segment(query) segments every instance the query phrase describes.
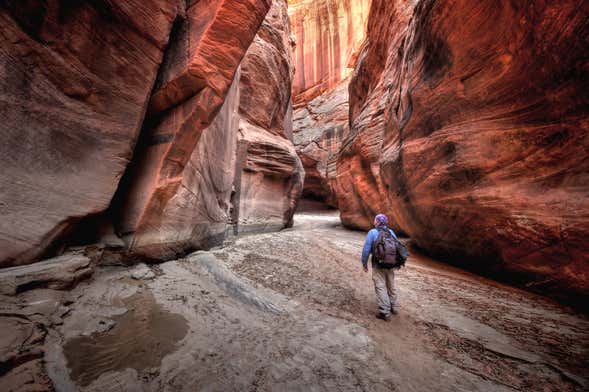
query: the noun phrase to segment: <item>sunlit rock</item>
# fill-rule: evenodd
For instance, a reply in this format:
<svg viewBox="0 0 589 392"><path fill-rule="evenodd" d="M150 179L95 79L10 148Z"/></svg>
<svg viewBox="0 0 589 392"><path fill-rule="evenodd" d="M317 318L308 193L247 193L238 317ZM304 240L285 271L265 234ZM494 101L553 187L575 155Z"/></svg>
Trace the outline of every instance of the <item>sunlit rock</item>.
<svg viewBox="0 0 589 392"><path fill-rule="evenodd" d="M338 82L346 78L351 73L355 58L364 40L370 4L370 0L289 0L289 12L293 38L297 44L294 54L295 77L293 83L294 104L309 101L313 98L335 87Z"/></svg>
<svg viewBox="0 0 589 392"><path fill-rule="evenodd" d="M529 287L541 290L589 293L588 248L585 238L589 232L589 163L587 148L589 94L586 88L587 8L574 1L498 3L491 1L426 1L408 2L375 0L368 28L368 44L360 55L350 90L351 133L338 164L338 197L344 223L349 226L368 228L374 212L385 212L422 247L432 253L469 267L530 282Z"/></svg>

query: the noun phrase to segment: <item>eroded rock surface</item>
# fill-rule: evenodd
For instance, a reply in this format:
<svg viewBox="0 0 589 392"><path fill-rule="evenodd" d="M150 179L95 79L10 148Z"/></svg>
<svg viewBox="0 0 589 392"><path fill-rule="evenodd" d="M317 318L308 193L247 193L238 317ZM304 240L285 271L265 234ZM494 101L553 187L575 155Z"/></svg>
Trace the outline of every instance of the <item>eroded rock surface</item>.
<svg viewBox="0 0 589 392"><path fill-rule="evenodd" d="M92 275L94 267L90 258L83 255L68 254L29 265L0 269L0 294L7 295L14 295L18 293L32 288L47 287L54 289L62 289L69 288L77 282Z"/></svg>
<svg viewBox="0 0 589 392"><path fill-rule="evenodd" d="M185 18L176 24L174 44L169 47L151 99L139 149L115 202L118 209L117 229L125 238L131 252L154 258L168 258L188 248L217 242L225 229L227 202L231 192L230 181L234 167L231 159L236 128L235 105L238 101L236 75L239 65L258 30L270 6L270 0L248 0L239 2L225 1L192 3L188 6ZM232 85L233 93L226 99ZM200 140L205 132L208 138ZM198 155L206 151L211 155ZM224 104L223 114L218 114Z"/></svg>
<svg viewBox="0 0 589 392"><path fill-rule="evenodd" d="M367 31L367 45L359 55L349 89L350 117L351 128L350 135L344 143L337 165L337 175L336 190L342 223L349 227L364 229L372 228L373 216L384 211L391 219L393 210L390 205L380 173L379 161L382 155L382 147L385 124L384 115L388 101L387 98L385 65L389 64L384 60L395 61L393 50L402 46L408 24L413 11L413 3L374 1L371 6L375 17L369 19ZM394 220L390 219L392 225L397 232L402 229ZM388 81L389 85L393 84L393 79Z"/></svg>
<svg viewBox="0 0 589 392"><path fill-rule="evenodd" d="M84 1L74 7L64 2L4 2L0 9L0 32L7 43L0 53L5 60L0 70L3 77L0 99L6 103L1 111L2 133L9 142L1 148L6 161L2 178L0 242L0 266L28 263L61 251L66 247L98 243L107 248L105 262L116 264L145 259L170 259L189 250L205 248L222 243L230 223L278 229L289 225L302 187L303 170L292 144L291 65L291 43L286 0L277 0L263 25L272 0L164 2L151 0L140 6L132 0L120 0L103 6ZM238 162L237 142L248 144Z"/></svg>
<svg viewBox="0 0 589 392"><path fill-rule="evenodd" d="M233 197L233 221L236 225L237 232L263 231L280 229L292 225L292 218L302 191L304 176L304 169L292 143L292 121L291 82L292 74L290 36L286 0L275 0L259 32L244 58L240 83L241 97L239 107L240 120L235 185L235 193Z"/></svg>
<svg viewBox="0 0 589 392"><path fill-rule="evenodd" d="M265 130L250 124L246 121L242 121L240 127L240 134L239 149L243 165L241 168L239 193L239 202L237 220L238 232L276 230L292 226L292 218L302 191L304 178L304 169L292 143L287 139L276 137Z"/></svg>
<svg viewBox="0 0 589 392"><path fill-rule="evenodd" d="M348 78L331 90L317 97L296 109L293 116L294 142L298 153L305 169L305 180L303 192L303 197L319 200L333 207L337 207L337 198L335 194L335 184L337 173L337 162L342 143L349 133L349 127L348 114L349 110L348 99Z"/></svg>
<svg viewBox="0 0 589 392"><path fill-rule="evenodd" d="M288 10L286 0L274 0L272 6L247 52L241 66L240 87L241 97L239 107L239 111L241 118L280 137L292 139L291 90L293 71Z"/></svg>
<svg viewBox="0 0 589 392"><path fill-rule="evenodd" d="M296 48L294 52L294 63L296 71L293 85L294 103L307 102L319 95L333 88L350 74L357 54L364 40L370 4L370 0L289 0L289 12L293 37L296 42Z"/></svg>
<svg viewBox="0 0 589 392"><path fill-rule="evenodd" d="M294 54L295 64L295 77L293 81L293 89L295 108L293 126L297 152L301 158L306 174L303 196L322 201L333 207L337 207L338 199L335 194L338 156L343 141L349 134L348 105L348 76L352 71L359 50L364 41L370 1L326 0L291 0L289 4L290 21L296 42Z"/></svg>
<svg viewBox="0 0 589 392"><path fill-rule="evenodd" d="M73 7L69 3L53 1L46 4L5 2L0 9L3 44L2 90L2 132L8 142L3 146L2 209L0 266L27 263L55 250L53 242L72 235L80 219L101 214L108 208L107 220L112 219L117 233L123 236L129 252L150 257L170 257L187 248L207 246L223 235L228 217L238 123L236 112L238 100L236 71L270 6L270 0L195 2L188 3L151 0L140 5L132 0L122 0L99 7L92 2L83 2ZM221 162L222 168L212 168L213 161ZM199 143L205 129L209 134ZM133 150L141 129L138 147ZM126 168L133 153L133 163Z"/></svg>
<svg viewBox="0 0 589 392"><path fill-rule="evenodd" d="M239 121L237 110L239 103L239 72L238 72L223 105L212 124L205 129L193 151L175 187L168 189L170 199L159 201L163 204L157 209L145 209L143 229L133 234L129 247L131 252L154 258L169 258L181 253L186 249L207 247L219 243L223 239L229 217L229 206L235 172L235 159ZM124 217L129 217L131 213L141 206L127 199L129 203L120 207ZM144 166L140 169L132 171L129 178L136 182L142 179L146 171ZM155 162L145 160L145 164L153 165ZM129 197L133 194L121 193L125 197ZM163 148L160 144L151 149ZM123 230L125 226L120 226L118 230Z"/></svg>
<svg viewBox="0 0 589 392"><path fill-rule="evenodd" d="M338 165L339 202L344 223L350 226L368 228L373 213L384 211L424 249L469 267L525 279L531 288L558 294L573 292L585 298L589 292L589 249L585 240L589 230L588 92L584 85L588 77L585 59L589 29L587 23L588 7L575 1L506 3L499 5L492 1L469 2L456 0L407 2L375 0L368 29L368 44L360 56L350 91L351 135Z"/></svg>
<svg viewBox="0 0 589 392"><path fill-rule="evenodd" d="M54 239L70 229L79 218L106 210L130 158L141 126L145 109L175 18L181 10L176 1L159 0L103 2L99 5L92 1L34 1L3 1L0 5L0 119L2 170L0 177L0 266L28 263L42 256Z"/></svg>
<svg viewBox="0 0 589 392"><path fill-rule="evenodd" d="M48 375L46 370L44 357L48 350L44 345L51 329L61 324L69 309L65 304L72 304L65 292L46 289L37 289L13 296L0 295L0 327L2 331L0 335L0 390L13 392L53 391L53 383Z"/></svg>

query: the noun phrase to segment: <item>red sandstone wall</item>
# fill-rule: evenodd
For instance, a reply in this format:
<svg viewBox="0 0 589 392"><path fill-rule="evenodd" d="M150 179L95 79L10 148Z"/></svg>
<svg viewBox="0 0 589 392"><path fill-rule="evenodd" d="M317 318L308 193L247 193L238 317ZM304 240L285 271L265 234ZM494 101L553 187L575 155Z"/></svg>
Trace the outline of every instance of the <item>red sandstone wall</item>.
<svg viewBox="0 0 589 392"><path fill-rule="evenodd" d="M0 130L5 142L1 147L3 170L0 176L0 266L29 263L73 241L106 241L102 236L120 235L130 256L169 258L185 251L221 243L231 219L232 203L246 204L247 216L273 220L277 229L289 225L302 187L303 171L290 139L292 131L290 44L285 0L261 0L192 2L116 0L97 8L96 2L34 1L24 2L9 1L0 3L0 101ZM260 189L266 189L266 200L276 204L271 210L254 190L259 184L241 186L241 199L235 199L237 170L238 131L243 118L265 136L252 137L242 170L259 173ZM239 67L257 33L254 46L248 55L240 75ZM281 186L266 186L267 179L279 179ZM266 22L262 25L271 4L275 3Z"/></svg>
<svg viewBox="0 0 589 392"><path fill-rule="evenodd" d="M303 193L303 197L319 200L333 207L337 207L338 200L335 194L335 183L337 175L337 163L343 140L349 135L348 79L342 81L330 91L319 96L299 107L294 113L294 142L305 169L305 181Z"/></svg>
<svg viewBox="0 0 589 392"><path fill-rule="evenodd" d="M280 229L293 225L293 215L302 190L304 178L304 170L292 142L292 111L291 98L292 68L290 32L288 19L287 4L285 0L275 0L253 43L250 47L242 64L242 73L240 81L241 99L239 107L240 120L238 141L239 145L238 162L240 172L236 176L235 186L237 194L234 201L234 221L237 225L237 232L267 231Z"/></svg>
<svg viewBox="0 0 589 392"><path fill-rule="evenodd" d="M101 212L107 208L130 159L142 124L146 106L166 48L174 20L184 11L181 2L163 0L125 1L110 2L99 9L90 1L34 1L5 1L0 3L0 132L2 139L0 154L2 169L0 176L0 266L28 263L52 248L53 241L66 233L83 217Z"/></svg>
<svg viewBox="0 0 589 392"><path fill-rule="evenodd" d="M366 24L371 0L289 0L289 12L292 34L297 43L294 53L295 76L293 83L294 103L307 102L334 86L350 74L356 55L364 41Z"/></svg>
<svg viewBox="0 0 589 392"><path fill-rule="evenodd" d="M531 287L545 292L589 294L589 249L586 239L589 232L589 109L587 54L589 8L576 1L536 1L508 2L451 0L410 2L373 0L368 32L369 44L361 54L350 90L351 135L338 163L338 196L344 224L368 228L373 212L384 211L422 247L432 253L471 268L524 280Z"/></svg>

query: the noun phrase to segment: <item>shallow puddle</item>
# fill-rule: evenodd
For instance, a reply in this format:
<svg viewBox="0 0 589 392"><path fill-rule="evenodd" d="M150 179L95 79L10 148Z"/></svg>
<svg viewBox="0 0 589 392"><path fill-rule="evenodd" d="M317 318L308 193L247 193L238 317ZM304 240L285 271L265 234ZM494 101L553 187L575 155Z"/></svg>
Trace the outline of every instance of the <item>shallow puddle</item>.
<svg viewBox="0 0 589 392"><path fill-rule="evenodd" d="M116 323L110 331L74 338L65 343L64 352L71 371L70 375L73 381L82 386L88 385L102 374L109 371L118 371L128 368L132 368L138 371L145 369L159 366L164 357L175 350L177 342L184 338L188 330L187 320L180 315L168 312L160 307L149 290L144 289L123 301L128 310L125 314L113 318Z"/></svg>

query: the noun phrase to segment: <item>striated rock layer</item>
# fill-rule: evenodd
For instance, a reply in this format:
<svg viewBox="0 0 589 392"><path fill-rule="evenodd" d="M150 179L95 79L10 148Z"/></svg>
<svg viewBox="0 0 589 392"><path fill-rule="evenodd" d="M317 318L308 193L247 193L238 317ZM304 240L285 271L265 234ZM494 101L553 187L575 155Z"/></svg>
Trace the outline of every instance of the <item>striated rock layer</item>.
<svg viewBox="0 0 589 392"><path fill-rule="evenodd" d="M437 255L450 257L471 268L524 279L530 287L547 292L589 294L589 247L585 239L589 233L589 183L588 134L589 94L585 86L589 77L586 59L589 30L587 5L574 1L531 1L503 3L488 1L473 2L458 0L405 2L374 0L368 30L368 44L360 56L350 91L351 134L338 166L338 196L344 223L349 226L368 227L372 213L383 210L423 248Z"/></svg>
<svg viewBox="0 0 589 392"><path fill-rule="evenodd" d="M289 0L289 11L292 33L296 43L294 54L294 65L296 70L293 86L294 101L296 106L302 102L307 102L319 95L333 88L351 73L355 57L361 46L365 37L366 24L371 0Z"/></svg>
<svg viewBox="0 0 589 392"><path fill-rule="evenodd" d="M303 170L292 143L291 52L286 0L277 0L264 25L272 0L186 2L117 0L106 4L84 1L72 6L68 1L10 1L0 4L0 73L1 131L6 142L1 147L4 169L0 178L0 266L21 265L58 252L64 245L98 241L127 255L160 259L173 257L190 249L206 248L223 241L230 221L278 229L289 225L302 187ZM241 156L237 145L248 145Z"/></svg>
<svg viewBox="0 0 589 392"><path fill-rule="evenodd" d="M103 3L99 7L92 1L38 1L4 1L0 3L0 119L2 170L0 178L0 266L23 264L39 258L51 245L53 240L69 230L79 218L102 211L107 208L130 158L140 129L148 99L175 19L181 10L178 2L163 0L131 0Z"/></svg>
<svg viewBox="0 0 589 392"><path fill-rule="evenodd" d="M337 162L342 143L349 133L349 122L348 88L349 78L338 84L334 89L319 96L295 110L293 117L294 141L297 152L301 159L305 170L305 180L303 192L303 197L319 200L333 207L337 207L337 198L335 194L337 170Z"/></svg>
<svg viewBox="0 0 589 392"><path fill-rule="evenodd" d="M232 118L238 101L235 89L226 100L240 63L253 39L269 8L271 0L196 2L188 6L184 17L175 26L173 43L169 46L151 98L139 148L115 201L118 213L115 219L117 231L123 235L128 248L133 253L154 258L168 258L190 247L197 248L210 243L223 234L225 217L223 212L230 192L229 182L234 166L230 158L215 163L212 159L231 156L232 146L237 120ZM204 162L198 154L205 150L212 153ZM217 116L224 102L226 106L221 116ZM200 142L205 131L212 134ZM205 170L198 172L199 167Z"/></svg>
<svg viewBox="0 0 589 392"><path fill-rule="evenodd" d="M292 74L290 34L286 0L275 0L253 43L249 49L243 62L240 82L241 98L239 106L240 117L237 164L233 208L233 221L236 225L236 232L244 232L274 230L293 225L292 218L303 187L304 169L292 143L292 119L291 86Z"/></svg>
<svg viewBox="0 0 589 392"><path fill-rule="evenodd" d="M382 156L382 148L385 126L385 113L390 102L389 91L395 87L395 68L401 60L393 52L402 47L413 10L414 3L374 1L372 5L368 26L366 44L359 56L349 88L350 118L351 128L349 137L344 141L337 164L337 175L336 190L342 223L350 228L365 229L372 227L373 218L377 213L386 212L392 219L394 210L390 205L390 198L386 195L391 191L384 186L380 173L381 169L379 161ZM395 220L391 219L391 225L397 231L403 231L404 227L400 227Z"/></svg>

